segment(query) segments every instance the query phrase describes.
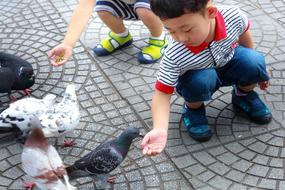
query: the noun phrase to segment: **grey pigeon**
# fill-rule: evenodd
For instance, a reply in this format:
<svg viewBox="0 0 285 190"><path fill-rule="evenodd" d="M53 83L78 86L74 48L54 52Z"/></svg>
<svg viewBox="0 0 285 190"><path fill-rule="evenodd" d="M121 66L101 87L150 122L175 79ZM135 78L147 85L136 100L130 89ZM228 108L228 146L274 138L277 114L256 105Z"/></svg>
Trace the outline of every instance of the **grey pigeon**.
<svg viewBox="0 0 285 190"><path fill-rule="evenodd" d="M101 144L92 151L77 161L72 165L66 168L68 174L71 179L75 179L81 177L95 177L101 181L100 188L106 189L108 185L109 173L122 163L126 156L128 152L133 139L137 137L141 137L137 128L133 127L129 127L123 131L120 136L114 139Z"/></svg>
<svg viewBox="0 0 285 190"><path fill-rule="evenodd" d="M21 155L22 165L23 170L30 176L34 178L36 186L43 190L75 190L76 188L69 183L69 179L62 161L58 153L54 147L48 144L48 142L44 135L42 131L40 122L37 117L31 117L31 118L29 123L33 129L32 130L28 137ZM65 185L60 179L62 176L65 181Z"/></svg>
<svg viewBox="0 0 285 190"><path fill-rule="evenodd" d="M33 69L31 64L25 60L21 59L20 57L2 52L0 52L0 75L2 75L0 78L4 78L2 77L4 76L8 77L4 80L1 80L0 87L0 93L8 93L10 96L12 90L24 90L27 95L28 93L27 89L31 87L35 82L35 78ZM16 98L9 96L14 99Z"/></svg>

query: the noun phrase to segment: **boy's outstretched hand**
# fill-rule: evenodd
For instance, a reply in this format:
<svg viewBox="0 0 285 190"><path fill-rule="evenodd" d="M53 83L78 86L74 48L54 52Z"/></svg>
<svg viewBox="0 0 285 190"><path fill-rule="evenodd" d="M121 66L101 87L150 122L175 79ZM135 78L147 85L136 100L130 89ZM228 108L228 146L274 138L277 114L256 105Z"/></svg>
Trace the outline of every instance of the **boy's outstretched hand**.
<svg viewBox="0 0 285 190"><path fill-rule="evenodd" d="M143 150L143 154L146 155L150 156L154 156L162 152L164 149L166 145L167 139L167 130L159 129L152 129L151 131L146 134L142 141L141 145Z"/></svg>
<svg viewBox="0 0 285 190"><path fill-rule="evenodd" d="M72 53L72 47L68 45L62 43L52 49L49 53L48 58L49 58L52 65L55 66L60 66L66 63L69 58L71 57Z"/></svg>

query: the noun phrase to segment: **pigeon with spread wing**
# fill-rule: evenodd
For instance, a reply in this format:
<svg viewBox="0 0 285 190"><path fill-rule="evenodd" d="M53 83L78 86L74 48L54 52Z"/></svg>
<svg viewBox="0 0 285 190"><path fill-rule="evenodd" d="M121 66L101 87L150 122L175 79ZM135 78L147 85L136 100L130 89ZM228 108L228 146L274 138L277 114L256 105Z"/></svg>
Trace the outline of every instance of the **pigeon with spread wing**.
<svg viewBox="0 0 285 190"><path fill-rule="evenodd" d="M79 125L80 119L80 114L78 101L76 95L75 85L73 84L69 84L71 85L68 85L63 96L63 98L61 102L57 103L43 114L39 117L42 127L43 125L43 130L45 137L59 137L64 138L64 134L71 132ZM69 146L73 145L73 141L68 142L67 140L64 145Z"/></svg>
<svg viewBox="0 0 285 190"><path fill-rule="evenodd" d="M31 127L29 124L30 117L35 116L39 117L41 115L46 112L51 107L52 107L55 102L56 96L52 94L47 94L43 99L39 99L31 97L24 98L10 104L8 108L3 111L0 115L0 133L12 131L16 128L20 129L23 133L23 137L25 137L31 129Z"/></svg>

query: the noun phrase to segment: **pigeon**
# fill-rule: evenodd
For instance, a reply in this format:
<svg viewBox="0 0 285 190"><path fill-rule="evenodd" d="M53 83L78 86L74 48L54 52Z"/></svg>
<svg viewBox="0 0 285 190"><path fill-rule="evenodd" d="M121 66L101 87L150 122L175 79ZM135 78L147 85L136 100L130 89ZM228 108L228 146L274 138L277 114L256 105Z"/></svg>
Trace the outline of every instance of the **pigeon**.
<svg viewBox="0 0 285 190"><path fill-rule="evenodd" d="M105 142L101 144L92 151L77 161L72 165L66 168L66 170L71 180L82 177L94 177L100 180L101 184L99 184L99 188L106 189L108 185L107 181L108 182L113 182L114 176L109 178L109 173L122 163L125 158L128 152L133 139L137 137L141 137L138 128L132 127L128 127L122 132L120 136L112 140Z"/></svg>
<svg viewBox="0 0 285 190"><path fill-rule="evenodd" d="M37 117L32 117L29 123L33 128L26 141L24 145L23 151L21 155L22 167L25 172L31 177L35 179L35 184L39 189L44 190L74 190L78 188L72 186L69 182L69 178L66 171L62 161L58 153L54 147L48 144L48 142L44 135L42 131L40 122ZM63 177L64 178L65 184L59 179Z"/></svg>
<svg viewBox="0 0 285 190"><path fill-rule="evenodd" d="M5 76L5 80L1 80L1 81L0 86L0 93L8 93L11 99L16 100L16 98L12 96L11 95L11 91L14 90L24 90L25 94L28 95L29 93L28 89L35 83L35 78L33 69L31 64L25 60L21 59L21 58L11 54L3 53L5 52L0 52L0 71L1 79Z"/></svg>
<svg viewBox="0 0 285 190"><path fill-rule="evenodd" d="M75 85L73 84L69 84L66 89L63 98L61 102L57 103L40 116L39 118L43 127L43 132L46 138L47 137L64 137L64 135L68 133L73 131L79 124L80 118L80 114L78 101L76 96ZM66 140L65 145L66 146L72 146L74 143L74 141L67 142Z"/></svg>
<svg viewBox="0 0 285 190"><path fill-rule="evenodd" d="M31 129L31 125L30 127L29 122L30 117L35 116L39 117L41 115L46 112L49 108L53 106L55 102L56 96L52 94L47 94L43 99L39 99L31 97L24 98L10 104L8 108L3 111L0 115L0 133L12 131L16 128L17 128L23 132L22 136L25 137Z"/></svg>

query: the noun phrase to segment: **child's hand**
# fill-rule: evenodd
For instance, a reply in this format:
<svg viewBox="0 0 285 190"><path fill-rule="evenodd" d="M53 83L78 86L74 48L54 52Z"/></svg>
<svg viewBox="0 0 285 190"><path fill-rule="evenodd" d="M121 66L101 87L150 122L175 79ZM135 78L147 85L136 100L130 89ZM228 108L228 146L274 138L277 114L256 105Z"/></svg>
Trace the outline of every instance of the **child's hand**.
<svg viewBox="0 0 285 190"><path fill-rule="evenodd" d="M143 154L146 155L150 156L154 156L162 152L164 149L166 145L167 139L167 130L161 129L154 129L152 130L146 134L142 141L141 145L143 150Z"/></svg>
<svg viewBox="0 0 285 190"><path fill-rule="evenodd" d="M262 81L264 82L259 82L258 84L261 90L266 90L269 86L269 81Z"/></svg>
<svg viewBox="0 0 285 190"><path fill-rule="evenodd" d="M72 47L68 45L62 43L57 46L50 51L48 56L50 60L52 65L55 66L60 66L66 63L69 58L71 57L72 53Z"/></svg>

